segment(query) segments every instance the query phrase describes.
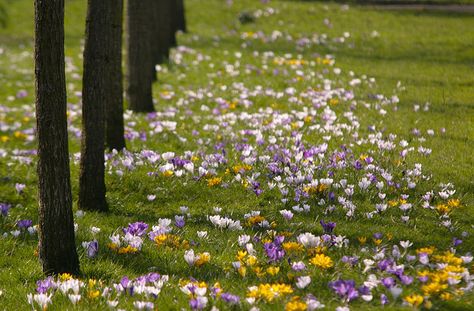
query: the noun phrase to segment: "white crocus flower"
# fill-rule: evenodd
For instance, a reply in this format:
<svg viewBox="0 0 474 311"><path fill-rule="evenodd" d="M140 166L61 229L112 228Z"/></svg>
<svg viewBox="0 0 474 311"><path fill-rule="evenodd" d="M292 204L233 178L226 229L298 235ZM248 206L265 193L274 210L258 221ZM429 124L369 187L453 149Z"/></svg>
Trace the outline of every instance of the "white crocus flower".
<svg viewBox="0 0 474 311"><path fill-rule="evenodd" d="M199 238L204 239L208 236L208 232L206 231L197 231L197 234Z"/></svg>
<svg viewBox="0 0 474 311"><path fill-rule="evenodd" d="M408 240L406 241L400 241L400 246L401 244L402 248L406 249L412 246L414 244Z"/></svg>
<svg viewBox="0 0 474 311"><path fill-rule="evenodd" d="M185 261L191 266L198 260L198 258L195 254L193 249L192 249L185 252L184 257Z"/></svg>
<svg viewBox="0 0 474 311"><path fill-rule="evenodd" d="M81 295L71 294L69 294L68 297L70 299L71 303L75 305L75 303L76 305L78 301L79 302L81 298Z"/></svg>
<svg viewBox="0 0 474 311"><path fill-rule="evenodd" d="M302 276L297 278L296 286L300 289L302 289L308 286L311 282L311 277L309 276Z"/></svg>

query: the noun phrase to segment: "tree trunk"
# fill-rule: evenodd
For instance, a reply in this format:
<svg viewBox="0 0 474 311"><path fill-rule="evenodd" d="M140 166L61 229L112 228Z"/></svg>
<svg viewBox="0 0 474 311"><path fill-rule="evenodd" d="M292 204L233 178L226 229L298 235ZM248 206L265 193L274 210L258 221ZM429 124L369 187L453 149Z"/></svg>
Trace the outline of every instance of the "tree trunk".
<svg viewBox="0 0 474 311"><path fill-rule="evenodd" d="M82 136L81 151L79 200L78 204L80 209L103 211L107 210L105 179L104 155L105 133L105 118L106 102L110 100L108 92L112 89L113 81L116 77L111 77L112 56L115 45L112 41L113 28L111 6L117 0L89 0L87 13L84 58L83 85L82 126Z"/></svg>
<svg viewBox="0 0 474 311"><path fill-rule="evenodd" d="M169 6L168 13L170 26L169 41L170 47L175 47L177 46L176 33L178 29L178 20L177 22L178 8L177 1L175 0L168 0Z"/></svg>
<svg viewBox="0 0 474 311"><path fill-rule="evenodd" d="M164 63L168 60L169 56L169 52L170 46L172 28L171 17L171 2L168 0L159 0L154 2L153 3L153 23L152 34L153 52L154 60L155 64L160 64Z"/></svg>
<svg viewBox="0 0 474 311"><path fill-rule="evenodd" d="M184 0L177 0L177 15L176 19L177 23L177 30L179 30L183 32L187 32L186 22L185 15L185 11Z"/></svg>
<svg viewBox="0 0 474 311"><path fill-rule="evenodd" d="M123 22L123 0L110 1L110 7L111 21L107 28L108 35L111 39L110 62L110 69L105 73L104 80L112 82L107 84L105 88L108 95L105 102L106 110L106 145L110 150L114 149L119 150L126 148L124 133L123 104L123 86L122 63L122 44Z"/></svg>
<svg viewBox="0 0 474 311"><path fill-rule="evenodd" d="M64 0L35 0L35 62L36 106L38 150L39 218L39 253L44 273L49 274L66 273L79 274L79 262L76 250L75 241L70 180L66 104L66 92L64 54Z"/></svg>
<svg viewBox="0 0 474 311"><path fill-rule="evenodd" d="M127 59L128 75L127 94L130 110L137 112L154 112L152 96L152 90L153 74L152 69L154 65L153 57L152 42L151 29L153 24L152 3L153 0L129 0L127 12L128 33L127 40Z"/></svg>

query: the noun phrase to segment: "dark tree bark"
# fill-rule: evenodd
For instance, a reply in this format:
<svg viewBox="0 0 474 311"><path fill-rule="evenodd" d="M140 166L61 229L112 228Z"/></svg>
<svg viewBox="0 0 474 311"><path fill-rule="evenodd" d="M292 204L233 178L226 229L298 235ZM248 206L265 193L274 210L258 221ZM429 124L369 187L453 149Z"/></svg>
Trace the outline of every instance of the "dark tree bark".
<svg viewBox="0 0 474 311"><path fill-rule="evenodd" d="M64 53L64 0L35 0L35 64L36 104L38 151L39 217L39 255L45 274L71 273L77 275L79 271L79 262L76 250L75 241L70 180L66 107L66 95Z"/></svg>
<svg viewBox="0 0 474 311"><path fill-rule="evenodd" d="M162 45L163 41L160 38L160 30L161 28L160 23L162 19L160 15L162 11L161 6L164 1L159 0L157 1L152 1L151 6L152 21L151 22L152 27L151 30L151 40L152 60L152 64L150 69L152 73L152 78L154 82L157 81L157 74L156 69L154 65L164 63L168 56L163 54L162 49Z"/></svg>
<svg viewBox="0 0 474 311"><path fill-rule="evenodd" d="M156 64L168 63L170 48L176 45L175 30L176 26L173 19L175 15L176 5L173 0L157 0L152 3L153 7L152 11L153 17L153 24L151 29L153 58L152 72L154 81L157 80L155 68Z"/></svg>
<svg viewBox="0 0 474 311"><path fill-rule="evenodd" d="M184 31L182 32L187 32L187 29L185 15L185 11L184 0L176 0L177 6L177 17L176 15L177 30Z"/></svg>
<svg viewBox="0 0 474 311"><path fill-rule="evenodd" d="M152 39L152 44L154 64L161 64L167 62L169 57L170 43L172 41L171 36L172 31L173 33L172 27L171 16L172 18L171 9L171 0L159 0L153 2L153 11L152 9L153 16Z"/></svg>
<svg viewBox="0 0 474 311"><path fill-rule="evenodd" d="M116 45L113 41L113 15L112 9L117 0L89 0L87 13L84 58L83 88L82 123L82 134L79 191L79 200L78 204L80 209L103 211L107 210L105 179L104 155L105 133L105 122L106 102L112 100L108 91L112 90L116 77L112 77L112 58Z"/></svg>
<svg viewBox="0 0 474 311"><path fill-rule="evenodd" d="M176 47L177 45L176 33L178 29L178 22L177 18L178 12L178 8L177 1L175 0L168 0L169 5L168 12L168 17L171 29L170 28L169 39L169 43L171 47Z"/></svg>
<svg viewBox="0 0 474 311"><path fill-rule="evenodd" d="M106 92L108 96L105 102L106 108L106 144L109 149L123 150L126 146L124 135L123 102L123 86L122 63L122 44L123 22L123 0L110 1L110 7L111 21L107 28L111 40L110 63L110 70L106 72L104 80L112 82L106 85Z"/></svg>
<svg viewBox="0 0 474 311"><path fill-rule="evenodd" d="M152 9L154 0L129 0L127 8L127 23L128 27L127 46L127 82L127 96L130 110L137 112L150 112L154 111L152 96L153 68L154 66L152 40L156 40L152 37L153 15Z"/></svg>

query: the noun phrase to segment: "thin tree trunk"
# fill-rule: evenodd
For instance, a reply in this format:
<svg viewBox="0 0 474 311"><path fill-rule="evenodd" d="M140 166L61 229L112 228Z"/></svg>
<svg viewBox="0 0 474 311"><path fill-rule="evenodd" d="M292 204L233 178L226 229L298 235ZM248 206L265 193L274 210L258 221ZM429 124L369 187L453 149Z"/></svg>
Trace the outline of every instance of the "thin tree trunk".
<svg viewBox="0 0 474 311"><path fill-rule="evenodd" d="M66 107L66 92L64 54L64 0L35 0L35 63L36 103L38 155L39 237L39 253L44 273L49 274L66 273L79 274L79 262L76 250L75 241L70 180Z"/></svg>
<svg viewBox="0 0 474 311"><path fill-rule="evenodd" d="M84 58L83 88L82 123L82 134L79 191L79 200L78 204L80 209L103 211L107 210L105 179L104 156L105 132L105 105L109 95L107 91L112 88L108 85L112 83L110 75L112 60L112 49L114 45L111 38L112 20L110 6L116 0L89 0L87 13Z"/></svg>
<svg viewBox="0 0 474 311"><path fill-rule="evenodd" d="M182 32L187 32L187 28L185 16L185 11L184 0L176 0L177 4L177 18L176 16L177 24L177 30L184 31Z"/></svg>
<svg viewBox="0 0 474 311"><path fill-rule="evenodd" d="M126 148L124 133L123 104L123 86L122 63L122 44L123 22L123 0L114 0L110 5L111 22L107 28L107 32L110 31L109 35L111 39L110 69L105 73L104 80L112 82L107 84L106 91L108 95L105 102L106 108L106 145L110 150L114 149L119 150Z"/></svg>
<svg viewBox="0 0 474 311"><path fill-rule="evenodd" d="M153 76L152 69L154 65L153 57L151 29L153 24L152 3L153 0L129 0L127 12L128 33L127 40L127 68L128 81L127 88L127 96L130 110L137 112L150 112L154 111L152 96L152 88Z"/></svg>

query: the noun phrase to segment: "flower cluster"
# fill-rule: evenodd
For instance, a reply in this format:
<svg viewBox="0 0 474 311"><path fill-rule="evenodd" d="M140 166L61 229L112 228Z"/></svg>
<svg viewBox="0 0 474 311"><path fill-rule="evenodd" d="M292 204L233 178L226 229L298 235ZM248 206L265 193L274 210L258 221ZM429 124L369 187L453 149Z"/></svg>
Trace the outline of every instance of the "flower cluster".
<svg viewBox="0 0 474 311"><path fill-rule="evenodd" d="M133 305L139 309L153 309L154 302L160 293L163 287L168 281L168 276L155 273L148 273L150 274L140 276L132 280L127 277L123 277L120 282L111 284L108 286L102 282L94 279L84 280L77 279L67 274L62 274L56 279L49 277L43 280L37 282L36 294L28 294L28 301L34 309L36 303L44 310L55 300L60 300L59 296L65 297L74 305L80 304L84 300L98 304L102 303L112 308L118 307L129 299L133 299Z"/></svg>

